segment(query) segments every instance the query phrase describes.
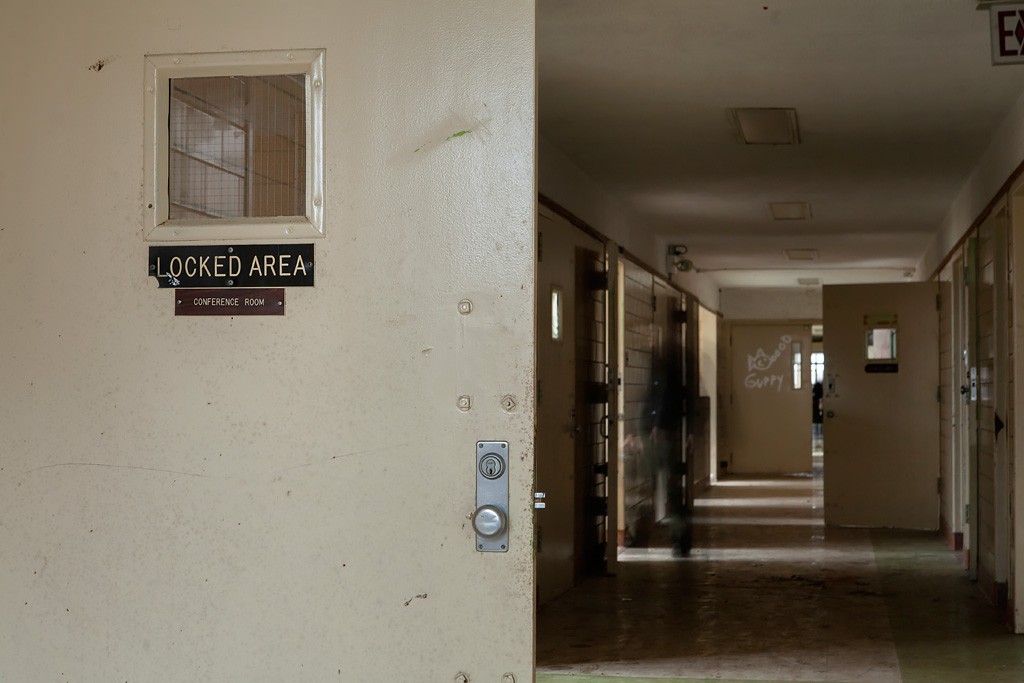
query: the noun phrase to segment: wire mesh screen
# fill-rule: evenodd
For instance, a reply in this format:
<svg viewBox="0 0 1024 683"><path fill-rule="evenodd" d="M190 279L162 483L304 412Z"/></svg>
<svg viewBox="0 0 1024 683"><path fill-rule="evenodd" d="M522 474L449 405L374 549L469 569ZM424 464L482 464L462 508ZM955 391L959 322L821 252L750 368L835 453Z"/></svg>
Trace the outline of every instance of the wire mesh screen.
<svg viewBox="0 0 1024 683"><path fill-rule="evenodd" d="M301 216L305 214L306 168L305 74L245 77L231 76L171 79L170 86L168 171L169 219L183 219Z"/></svg>

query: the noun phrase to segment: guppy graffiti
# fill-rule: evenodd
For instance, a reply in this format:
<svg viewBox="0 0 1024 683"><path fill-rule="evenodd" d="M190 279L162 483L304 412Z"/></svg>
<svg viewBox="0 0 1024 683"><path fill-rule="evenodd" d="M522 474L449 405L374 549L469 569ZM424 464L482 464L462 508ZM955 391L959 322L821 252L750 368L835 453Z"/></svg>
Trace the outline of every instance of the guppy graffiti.
<svg viewBox="0 0 1024 683"><path fill-rule="evenodd" d="M792 342L792 336L783 334L779 339L779 343L769 355L763 348L758 348L755 354L748 354L748 373L744 379L744 386L749 389L773 389L778 392L782 390L785 374L769 374L768 372L783 355Z"/></svg>

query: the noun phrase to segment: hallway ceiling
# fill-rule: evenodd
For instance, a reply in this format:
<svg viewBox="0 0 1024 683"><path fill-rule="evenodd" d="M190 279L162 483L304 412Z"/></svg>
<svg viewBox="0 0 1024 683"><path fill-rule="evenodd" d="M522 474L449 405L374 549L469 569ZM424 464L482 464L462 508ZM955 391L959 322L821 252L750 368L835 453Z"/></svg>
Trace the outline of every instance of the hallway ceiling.
<svg viewBox="0 0 1024 683"><path fill-rule="evenodd" d="M539 134L630 210L640 224L671 243L685 244L695 265L721 286L798 286L797 278L820 278L824 283L899 281L915 268L961 187L1024 90L1024 66L991 66L987 12L966 0L538 0ZM743 107L796 108L802 143L794 146L744 145L738 137L727 110ZM773 221L768 202L810 202L813 216L807 220ZM785 249L816 249L818 260L796 262L786 259Z"/></svg>

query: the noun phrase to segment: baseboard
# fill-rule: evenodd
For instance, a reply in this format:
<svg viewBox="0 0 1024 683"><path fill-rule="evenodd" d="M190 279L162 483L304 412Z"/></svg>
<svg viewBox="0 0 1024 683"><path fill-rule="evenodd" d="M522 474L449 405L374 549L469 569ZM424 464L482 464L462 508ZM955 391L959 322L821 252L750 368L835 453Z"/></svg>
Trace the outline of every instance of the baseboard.
<svg viewBox="0 0 1024 683"><path fill-rule="evenodd" d="M940 517L940 531L945 538L948 549L958 552L963 550L963 532L953 532L950 526L945 518Z"/></svg>
<svg viewBox="0 0 1024 683"><path fill-rule="evenodd" d="M693 490L695 495L706 491L710 488L711 484L710 476L706 476L701 479L694 482Z"/></svg>
<svg viewBox="0 0 1024 683"><path fill-rule="evenodd" d="M994 604L1001 612L1005 612L1005 609L1008 604L1008 584L1005 582L994 582L993 587Z"/></svg>
<svg viewBox="0 0 1024 683"><path fill-rule="evenodd" d="M977 585L979 589L988 601L998 610L1001 606L999 599L998 588L999 584L995 581L994 576L990 573L986 567L979 563Z"/></svg>

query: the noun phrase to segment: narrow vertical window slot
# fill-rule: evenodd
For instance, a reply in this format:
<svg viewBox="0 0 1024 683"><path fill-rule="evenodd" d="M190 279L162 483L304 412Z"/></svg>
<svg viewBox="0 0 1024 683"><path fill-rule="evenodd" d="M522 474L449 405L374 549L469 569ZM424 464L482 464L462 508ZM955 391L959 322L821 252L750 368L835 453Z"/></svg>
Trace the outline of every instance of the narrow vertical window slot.
<svg viewBox="0 0 1024 683"><path fill-rule="evenodd" d="M801 342L793 342L791 347L792 353L792 366L793 370L792 381L792 389L797 390L802 389L803 358Z"/></svg>
<svg viewBox="0 0 1024 683"><path fill-rule="evenodd" d="M562 319L562 292L560 288L553 286L551 292L551 338L554 340L560 340L563 334Z"/></svg>

